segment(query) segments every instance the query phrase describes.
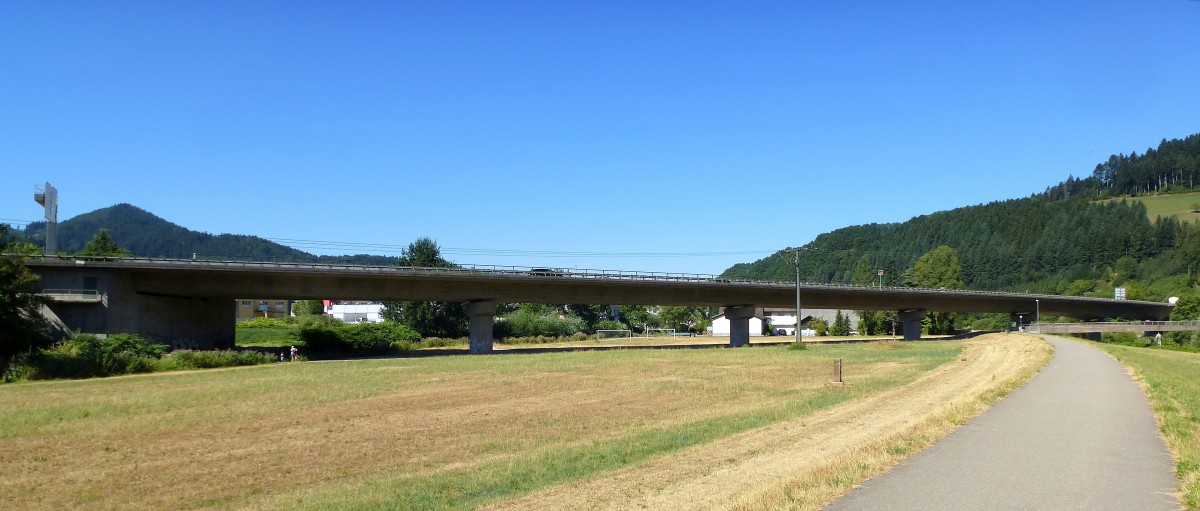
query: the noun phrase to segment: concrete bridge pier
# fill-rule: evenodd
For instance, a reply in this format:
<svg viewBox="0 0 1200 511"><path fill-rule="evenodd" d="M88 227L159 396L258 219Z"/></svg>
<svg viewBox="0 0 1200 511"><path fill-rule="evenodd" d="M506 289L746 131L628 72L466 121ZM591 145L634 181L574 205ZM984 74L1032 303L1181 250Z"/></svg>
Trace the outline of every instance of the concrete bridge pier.
<svg viewBox="0 0 1200 511"><path fill-rule="evenodd" d="M466 309L469 320L469 354L480 354L493 352L493 331L497 306L495 302L487 301L469 302Z"/></svg>
<svg viewBox="0 0 1200 511"><path fill-rule="evenodd" d="M903 328L903 337L904 341L917 340L921 339L922 321L927 317L927 311L923 310L914 310L912 311L898 311L898 317L902 324Z"/></svg>
<svg viewBox="0 0 1200 511"><path fill-rule="evenodd" d="M748 346L750 342L750 319L755 316L755 307L751 306L738 306L736 307L726 307L724 311L726 317L730 323L730 347Z"/></svg>

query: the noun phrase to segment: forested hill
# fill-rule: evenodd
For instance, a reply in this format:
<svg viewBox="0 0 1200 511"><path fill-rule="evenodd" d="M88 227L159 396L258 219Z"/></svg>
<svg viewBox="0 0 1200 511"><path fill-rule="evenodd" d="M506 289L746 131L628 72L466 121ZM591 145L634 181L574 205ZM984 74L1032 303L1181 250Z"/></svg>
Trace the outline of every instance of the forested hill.
<svg viewBox="0 0 1200 511"><path fill-rule="evenodd" d="M944 244L956 249L962 268L962 281L971 289L1004 289L1052 277L1069 280L1092 277L1096 270L1114 265L1124 255L1141 262L1173 250L1184 229L1177 220L1167 219L1151 223L1142 204L1134 202L1093 203L1080 200L1058 201L1030 198L973 206L916 217L904 223L851 226L820 235L800 253L801 278L813 282L842 283L871 283L877 269L885 269L884 284L906 285L904 272L923 254ZM784 280L795 279L791 253L785 250L754 263L734 265L724 273L724 277Z"/></svg>
<svg viewBox="0 0 1200 511"><path fill-rule="evenodd" d="M917 217L903 223L858 225L819 235L800 255L801 279L812 282L874 284L877 270L885 270L884 285L915 285L911 270L918 257L945 244L956 251L961 267L961 280L968 288L986 290L1026 290L1058 294L1111 296L1114 285L1128 288L1128 297L1158 300L1187 291L1196 284L1193 270L1200 270L1200 235L1194 225L1171 218L1150 220L1142 203L1134 201L1094 201L1122 194L1179 191L1200 187L1200 135L1191 135L1182 140L1163 140L1158 149L1150 148L1144 154L1115 155L1097 166L1093 176L1081 180L1073 177L1032 197L961 208ZM791 281L795 273L792 254L786 249L759 261L734 265L723 273L724 277Z"/></svg>
<svg viewBox="0 0 1200 511"><path fill-rule="evenodd" d="M59 250L67 253L78 252L104 227L117 244L141 257L189 258L194 254L201 258L239 260L304 262L348 262L358 264L395 264L395 257L361 255L355 256L317 256L255 236L225 234L215 235L190 230L160 218L149 212L128 204L120 204L80 215L59 223L57 233ZM24 235L39 246L44 242L45 222L35 222L26 227Z"/></svg>
<svg viewBox="0 0 1200 511"><path fill-rule="evenodd" d="M1181 139L1163 139L1157 148L1147 148L1140 156L1135 150L1128 155L1122 154L1112 155L1105 161L1096 165L1090 176L1080 178L1070 177L1065 181L1046 190L1042 196L1053 199L1079 197L1102 198L1150 193L1167 193L1200 188L1200 134L1194 134Z"/></svg>

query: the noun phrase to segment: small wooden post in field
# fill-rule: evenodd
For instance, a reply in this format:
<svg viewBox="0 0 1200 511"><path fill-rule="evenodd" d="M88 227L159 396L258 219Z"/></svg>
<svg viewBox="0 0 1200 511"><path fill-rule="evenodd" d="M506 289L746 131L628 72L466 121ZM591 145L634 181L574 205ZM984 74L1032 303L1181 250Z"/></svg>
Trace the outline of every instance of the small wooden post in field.
<svg viewBox="0 0 1200 511"><path fill-rule="evenodd" d="M842 370L843 360L841 359L834 359L834 367L833 380L830 384L837 385L843 385L843 379Z"/></svg>

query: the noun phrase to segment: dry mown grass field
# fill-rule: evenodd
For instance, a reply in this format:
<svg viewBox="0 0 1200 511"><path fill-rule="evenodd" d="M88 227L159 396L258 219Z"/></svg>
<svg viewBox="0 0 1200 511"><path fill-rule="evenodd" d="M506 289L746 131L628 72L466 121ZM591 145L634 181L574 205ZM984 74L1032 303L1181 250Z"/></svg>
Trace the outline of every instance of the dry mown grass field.
<svg viewBox="0 0 1200 511"><path fill-rule="evenodd" d="M246 509L311 508L407 509L536 508L703 506L792 507L804 475L780 456L800 453L822 463L841 457L809 436L862 431L847 447L865 447L891 437L948 409L944 403L974 403L1045 359L1045 345L1021 335L998 335L988 340L819 346L803 352L784 348L640 350L301 363L77 381L0 385L0 471L0 500L17 509ZM848 387L827 387L833 358L845 359ZM690 495L728 486L729 478L758 483L720 490L717 500L689 501ZM876 432L874 416L894 429ZM907 418L898 424L884 419L898 415ZM753 475L741 471L762 464Z"/></svg>

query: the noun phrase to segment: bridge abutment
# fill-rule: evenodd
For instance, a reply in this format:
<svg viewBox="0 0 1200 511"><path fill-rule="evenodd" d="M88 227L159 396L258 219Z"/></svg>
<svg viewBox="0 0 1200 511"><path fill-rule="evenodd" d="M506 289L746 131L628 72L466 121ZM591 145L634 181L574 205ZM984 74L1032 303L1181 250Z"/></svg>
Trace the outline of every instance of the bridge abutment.
<svg viewBox="0 0 1200 511"><path fill-rule="evenodd" d="M469 320L469 353L474 354L492 353L494 342L494 325L497 306L495 302L485 301L467 303L466 309Z"/></svg>
<svg viewBox="0 0 1200 511"><path fill-rule="evenodd" d="M730 324L730 347L748 346L750 342L750 337L749 320L755 316L755 307L751 306L739 306L737 307L726 307L724 313Z"/></svg>
<svg viewBox="0 0 1200 511"><path fill-rule="evenodd" d="M41 270L38 286L42 291L53 290L70 292L65 297L58 293L51 293L52 301L47 308L67 330L91 334L136 334L152 342L166 344L178 349L233 349L235 342L236 302L231 298L195 297L142 292L137 289L136 276L130 273L91 269L81 265L76 268ZM71 294L89 293L94 299L73 299Z"/></svg>
<svg viewBox="0 0 1200 511"><path fill-rule="evenodd" d="M903 338L905 341L914 340L918 340L921 338L922 322L927 315L927 311L923 310L915 310L911 311L898 311L898 317L902 324L903 330Z"/></svg>

